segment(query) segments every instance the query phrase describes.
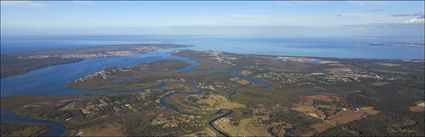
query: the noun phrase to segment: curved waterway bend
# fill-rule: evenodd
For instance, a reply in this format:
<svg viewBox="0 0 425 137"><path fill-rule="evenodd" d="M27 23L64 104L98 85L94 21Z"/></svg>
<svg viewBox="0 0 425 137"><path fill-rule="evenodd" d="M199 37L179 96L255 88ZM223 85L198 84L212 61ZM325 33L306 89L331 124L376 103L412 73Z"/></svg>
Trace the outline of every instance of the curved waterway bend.
<svg viewBox="0 0 425 137"><path fill-rule="evenodd" d="M26 118L16 117L11 111L7 109L8 110L1 110L1 118L2 122L7 122L24 123L41 124L45 125L49 125L49 129L48 131L41 134L40 136L43 137L59 136L63 134L67 129L65 126L58 122L49 120L37 120Z"/></svg>
<svg viewBox="0 0 425 137"><path fill-rule="evenodd" d="M175 56L171 54L172 50L164 50L166 51L161 51L138 55L133 56L115 57L96 58L86 59L82 61L74 63L58 65L48 67L32 71L28 73L7 78L1 79L1 97L14 96L24 96L28 95L35 96L69 96L87 94L112 93L117 94L123 94L119 92L114 92L107 90L88 90L69 88L65 85L70 81L104 69L106 68L115 66L121 68L143 63L147 63L160 60L176 60L188 63L189 65L178 69L182 73L188 72L200 64L199 63L188 58ZM61 124L53 121L46 121L14 117L12 113L2 110L1 113L6 113L8 117L2 117L1 121L17 121L31 123L39 123L46 124L52 127L65 127ZM198 92L194 93L178 92L172 92L165 95L160 99L160 103L166 107L175 111L179 112L178 108L171 104L165 102L165 99L168 98L177 93L192 94L202 94L203 92L193 83L189 83L193 88L197 88ZM257 83L266 85L265 87L271 87L265 84L256 78L250 78L245 76L241 76L237 71L232 70L231 75ZM59 131L62 133L66 131L66 128L51 128L46 134L57 136L61 135ZM164 88L168 83L160 83L162 84L152 87L153 88Z"/></svg>
<svg viewBox="0 0 425 137"><path fill-rule="evenodd" d="M172 92L170 92L166 94L159 99L160 104L161 104L167 108L175 111L176 112L180 113L180 111L177 106L174 105L166 102L166 98L172 97L173 95L177 93L182 94L194 95L198 94L202 94L204 92L199 88L198 88L196 84L192 82L188 82L188 83L192 88L197 89L197 92L193 93L183 92L176 91Z"/></svg>
<svg viewBox="0 0 425 137"><path fill-rule="evenodd" d="M7 78L1 79L1 97L14 96L66 96L88 94L111 93L117 93L106 90L88 90L69 88L66 86L68 82L79 78L95 72L100 71L106 68L115 66L121 68L143 63L147 63L159 60L176 60L185 62L189 64L188 66L179 69L183 72L187 72L198 65L198 63L188 58L173 56L171 51L159 51L150 53L132 56L116 57L94 58L86 59L79 62L52 66L32 71L28 73Z"/></svg>
<svg viewBox="0 0 425 137"><path fill-rule="evenodd" d="M195 93L180 92L174 91L175 92L170 92L165 95L159 99L159 102L164 106L169 109L173 110L178 113L180 113L179 108L174 105L166 102L165 99L171 97L175 94L177 93L186 94L202 94L203 92L202 90L198 88L196 84L192 82L188 83L191 87L196 89L199 91ZM214 126L214 122L220 119L229 115L233 112L233 110L227 109L220 109L214 114L219 115L221 115L217 117L212 120L208 123L215 131L221 135L228 137L230 136L228 135L216 127ZM236 77L247 80L253 83L264 86L262 87L265 88L271 88L272 84L269 83L256 78L253 78L241 75L240 73L235 70L230 70L230 72L231 76ZM229 97L233 97L237 92L237 88L235 86L232 91L229 96ZM228 69L222 68L209 68L206 70L221 70L225 71ZM186 72L188 71L183 71ZM228 112L223 112L226 111Z"/></svg>
<svg viewBox="0 0 425 137"><path fill-rule="evenodd" d="M237 71L233 69L229 70L225 68L209 68L205 70L215 70L226 71L230 71L230 75L233 77L236 77L242 79L247 80L253 83L261 86L266 89L267 88L271 88L272 86L273 85L265 81L252 77L250 77L242 75Z"/></svg>
<svg viewBox="0 0 425 137"><path fill-rule="evenodd" d="M239 73L238 71L234 70L230 70L230 72L231 76L246 80L247 80L255 84L262 86L262 88L267 89L267 88L271 88L272 86L273 85L267 82L256 78L244 76ZM237 92L237 88L233 86L232 91L229 95L230 98L231 96L231 98L235 96ZM209 68L205 70L216 70L225 71L229 71L228 69L224 68Z"/></svg>
<svg viewBox="0 0 425 137"><path fill-rule="evenodd" d="M262 85L264 89L265 88L271 88L272 86L273 85L267 82L256 78L250 77L245 76L240 74L239 72L235 70L231 70L231 76L240 78L241 79L247 80L258 85Z"/></svg>
<svg viewBox="0 0 425 137"><path fill-rule="evenodd" d="M180 71L185 72L189 71L198 65L198 63L192 60L183 57L173 56L171 50L165 50L163 51L155 52L133 56L117 57L93 58L74 63L58 65L48 67L36 70L20 75L1 79L1 97L14 96L70 96L86 94L113 93L111 94L124 94L130 92L115 92L107 90L88 90L69 88L65 85L70 81L106 68L115 66L121 68L143 63L147 63L159 60L176 60L188 63L189 65L185 67L179 68ZM60 136L67 130L64 125L58 122L46 120L38 120L27 118L22 118L14 116L13 113L7 110L1 110L1 121L5 121L23 123L45 124L51 127L48 131L41 135L46 136ZM162 83L158 85L150 88L164 88L168 83Z"/></svg>
<svg viewBox="0 0 425 137"><path fill-rule="evenodd" d="M227 109L221 109L219 110L214 114L219 115L221 115L217 117L210 121L209 122L208 124L212 127L213 127L214 130L220 134L224 136L229 137L229 135L228 135L222 131L218 129L218 128L214 126L214 122L220 119L229 115L233 112L233 110ZM228 112L223 112L223 111L227 111ZM222 114L223 113L225 114Z"/></svg>
<svg viewBox="0 0 425 137"><path fill-rule="evenodd" d="M41 137L47 136L56 136L58 137L64 134L67 130L67 128L62 124L58 122L51 120L38 120L34 119L17 117L8 109L2 109L1 112L1 121L4 122L26 123L38 124L42 124L47 125L50 127L47 131L47 132L41 134ZM141 91L149 89L153 89L162 88L169 84L165 82L162 82L164 83L147 88L137 90L137 91ZM133 90L131 91L125 91L119 92L116 94L123 94L134 93L135 91ZM178 107L173 106L176 108Z"/></svg>

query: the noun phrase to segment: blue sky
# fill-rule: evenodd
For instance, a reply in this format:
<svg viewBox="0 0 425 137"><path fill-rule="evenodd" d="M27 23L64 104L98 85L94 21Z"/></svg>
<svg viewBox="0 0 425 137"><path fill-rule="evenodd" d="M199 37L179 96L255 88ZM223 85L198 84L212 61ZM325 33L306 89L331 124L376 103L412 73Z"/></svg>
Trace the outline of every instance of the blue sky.
<svg viewBox="0 0 425 137"><path fill-rule="evenodd" d="M95 2L85 1L54 1L50 2L44 1L1 1L1 29L2 35L127 35L208 35L231 36L262 36L303 37L356 36L401 36L424 37L424 1L373 1L369 2L359 1L346 1L342 2L328 1L321 2L305 1L299 1L287 2L283 1L249 2L238 1L234 2L184 2L180 1L172 2L163 1L157 2L141 1L122 1L118 2L108 1Z"/></svg>

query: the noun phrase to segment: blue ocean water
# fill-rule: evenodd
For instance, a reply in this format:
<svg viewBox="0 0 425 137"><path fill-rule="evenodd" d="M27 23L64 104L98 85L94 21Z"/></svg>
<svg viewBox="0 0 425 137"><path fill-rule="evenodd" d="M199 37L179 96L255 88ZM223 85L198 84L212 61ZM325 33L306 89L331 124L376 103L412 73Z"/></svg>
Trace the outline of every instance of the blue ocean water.
<svg viewBox="0 0 425 137"><path fill-rule="evenodd" d="M1 52L7 52L28 51L48 49L91 46L109 44L123 44L146 43L164 43L183 44L194 45L188 49L201 50L214 50L238 53L247 54L279 55L302 56L332 57L349 58L393 59L424 59L424 48L412 47L369 46L365 46L365 43L372 42L418 42L423 43L424 38L405 38L383 37L359 37L319 38L261 38L239 37L220 37L198 36L18 36L2 36L1 45Z"/></svg>
<svg viewBox="0 0 425 137"><path fill-rule="evenodd" d="M14 52L66 48L83 47L108 44L156 43L169 43L193 45L193 47L183 49L206 50L215 50L239 53L252 54L283 55L306 56L336 57L353 58L379 58L402 59L424 59L424 49L415 47L407 47L361 46L362 43L373 39L356 38L350 39L320 38L227 38L196 36L65 36L60 36L52 37L42 36L36 37L32 36L20 37L2 36L1 46L2 52ZM32 71L28 73L7 78L1 79L1 96L32 95L50 96L61 95L75 95L91 93L104 93L108 91L96 90L91 91L67 88L66 83L70 81L105 68L114 66L123 67L139 64L161 59L171 59L184 61L192 65L181 69L182 72L187 71L197 65L194 61L187 59L170 55L171 49L142 55L122 57L114 57L86 59L79 62L48 67ZM373 40L386 40L385 38L381 38Z"/></svg>

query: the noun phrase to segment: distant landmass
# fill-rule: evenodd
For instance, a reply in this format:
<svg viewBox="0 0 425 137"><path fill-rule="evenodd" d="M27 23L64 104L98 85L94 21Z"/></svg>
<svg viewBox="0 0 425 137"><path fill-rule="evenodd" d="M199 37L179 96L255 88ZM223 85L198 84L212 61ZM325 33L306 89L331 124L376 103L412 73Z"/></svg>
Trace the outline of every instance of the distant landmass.
<svg viewBox="0 0 425 137"><path fill-rule="evenodd" d="M414 47L425 48L425 43L420 43L404 42L370 42L365 44L368 46L385 46L400 47Z"/></svg>
<svg viewBox="0 0 425 137"><path fill-rule="evenodd" d="M33 70L49 66L77 62L89 58L104 57L123 56L127 56L141 54L154 51L171 48L176 48L187 47L186 45L166 44L122 44L120 45L106 45L83 48L69 48L50 50L31 52L7 53L1 54L1 78L3 78L29 72Z"/></svg>

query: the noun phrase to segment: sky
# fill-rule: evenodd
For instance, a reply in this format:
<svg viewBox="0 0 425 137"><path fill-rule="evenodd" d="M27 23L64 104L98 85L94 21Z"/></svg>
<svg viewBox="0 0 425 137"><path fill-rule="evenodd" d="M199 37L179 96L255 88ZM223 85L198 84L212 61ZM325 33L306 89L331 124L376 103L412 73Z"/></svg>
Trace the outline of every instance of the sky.
<svg viewBox="0 0 425 137"><path fill-rule="evenodd" d="M235 1L231 2L219 1L202 1L198 2L190 1L101 1L96 2L86 1L1 1L1 35L203 35L226 36L291 37L328 37L351 36L361 36L424 37L424 1L344 1L340 2L334 1L273 1L259 2Z"/></svg>

